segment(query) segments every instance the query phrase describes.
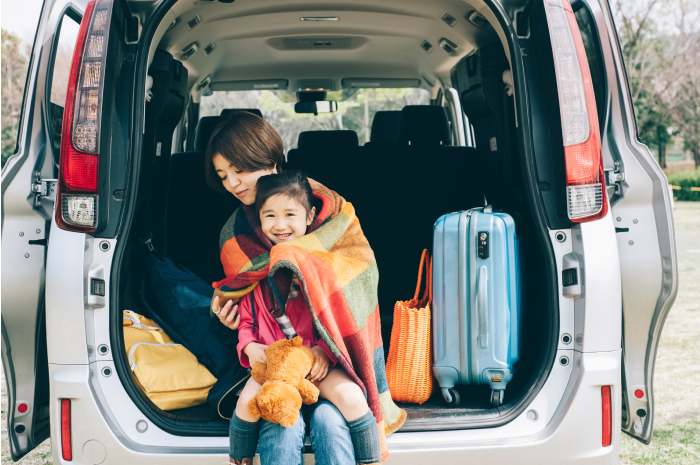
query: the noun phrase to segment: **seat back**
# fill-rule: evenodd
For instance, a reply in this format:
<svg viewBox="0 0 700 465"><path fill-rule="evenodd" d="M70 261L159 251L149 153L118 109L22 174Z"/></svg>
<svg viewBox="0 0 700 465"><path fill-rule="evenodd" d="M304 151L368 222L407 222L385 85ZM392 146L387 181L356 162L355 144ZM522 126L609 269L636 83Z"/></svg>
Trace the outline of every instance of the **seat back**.
<svg viewBox="0 0 700 465"><path fill-rule="evenodd" d="M379 269L379 300L382 311L384 337L389 338L393 305L396 300L411 298L415 284L416 270L421 248L432 248L432 234L434 221L444 213L465 209L483 204L483 187L480 182L479 160L473 148L449 146L450 135L446 113L441 107L423 106L410 106L402 110L400 136L397 144L369 144L363 148L359 163L354 168L361 171L354 175L362 181L354 185L355 206L364 231L375 253Z"/></svg>
<svg viewBox="0 0 700 465"><path fill-rule="evenodd" d="M300 133L297 148L289 151L287 155L287 167L293 169L299 169L305 172L308 176L337 191L343 193L352 180L348 175L348 171L358 156L359 150L357 134L351 130L336 130L332 131L308 131Z"/></svg>
<svg viewBox="0 0 700 465"><path fill-rule="evenodd" d="M150 92L150 98L146 106L145 121L146 132L143 139L141 182L139 189L139 206L137 212L137 223L142 230L137 235L149 236L156 246L161 246L166 233L164 219L168 199L166 191L169 176L171 147L174 129L184 114L187 97L187 70L168 53L162 50L157 50L149 70L149 75L154 80Z"/></svg>
<svg viewBox="0 0 700 465"><path fill-rule="evenodd" d="M214 192L205 180L205 160L203 152L185 152L172 155L170 178L168 189L169 202L166 218L168 234L164 253L175 262L186 267L209 282L220 279L224 276L219 254L219 234L223 225L233 212L240 204L232 195Z"/></svg>
<svg viewBox="0 0 700 465"><path fill-rule="evenodd" d="M366 145L378 144L384 146L390 146L397 145L399 141L401 125L401 111L377 111L374 116L371 128L370 139Z"/></svg>

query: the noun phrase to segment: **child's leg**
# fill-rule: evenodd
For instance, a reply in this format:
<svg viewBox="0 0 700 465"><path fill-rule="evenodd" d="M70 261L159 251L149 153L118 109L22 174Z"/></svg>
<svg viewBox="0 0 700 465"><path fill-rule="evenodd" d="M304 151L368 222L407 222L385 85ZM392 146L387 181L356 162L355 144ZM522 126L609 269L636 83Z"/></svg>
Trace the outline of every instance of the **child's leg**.
<svg viewBox="0 0 700 465"><path fill-rule="evenodd" d="M339 369L332 369L319 385L320 395L334 404L345 418L347 422L355 454L355 461L360 464L371 464L380 462L380 454L379 439L376 420L369 408L365 397L360 387L348 377L346 373Z"/></svg>
<svg viewBox="0 0 700 465"><path fill-rule="evenodd" d="M248 405L261 386L250 377L239 396L234 413L231 419L229 435L230 441L230 451L229 453L232 464L246 463L244 459L252 458L255 454L258 440L258 422L259 418L255 418L248 409Z"/></svg>
<svg viewBox="0 0 700 465"><path fill-rule="evenodd" d="M319 384L320 396L328 400L335 405L347 421L353 421L365 415L369 410L368 404L361 388L353 381L349 377L342 369L334 368L327 375Z"/></svg>
<svg viewBox="0 0 700 465"><path fill-rule="evenodd" d="M259 416L254 416L248 407L249 403L255 396L261 387L251 376L247 381L239 396L236 406L235 411L236 416L241 419L250 422L256 422L259 420Z"/></svg>

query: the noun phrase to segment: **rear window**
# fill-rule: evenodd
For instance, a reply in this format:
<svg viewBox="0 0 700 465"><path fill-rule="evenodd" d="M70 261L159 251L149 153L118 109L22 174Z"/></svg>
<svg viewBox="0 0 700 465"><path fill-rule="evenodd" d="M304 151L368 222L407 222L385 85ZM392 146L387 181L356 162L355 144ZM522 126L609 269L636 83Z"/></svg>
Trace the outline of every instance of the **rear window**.
<svg viewBox="0 0 700 465"><path fill-rule="evenodd" d="M372 121L377 111L400 110L407 105L426 105L430 103L430 94L427 90L416 88L400 88L394 89L383 88L379 89L358 89L329 92L327 99L338 101L338 112L315 115L311 114L298 114L293 111L296 96L293 92L264 90L260 91L241 91L215 92L208 96L203 96L200 105L200 116L217 116L225 108L256 108L261 110L265 119L271 123L279 132L287 150L296 147L299 133L311 130L331 130L350 129L357 133L360 144L364 144L369 140Z"/></svg>

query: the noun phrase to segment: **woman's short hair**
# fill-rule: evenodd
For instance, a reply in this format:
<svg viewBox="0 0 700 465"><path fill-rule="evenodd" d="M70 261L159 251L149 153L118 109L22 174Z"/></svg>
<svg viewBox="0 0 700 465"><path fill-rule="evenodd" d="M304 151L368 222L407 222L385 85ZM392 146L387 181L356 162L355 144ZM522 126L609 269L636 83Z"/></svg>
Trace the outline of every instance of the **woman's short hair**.
<svg viewBox="0 0 700 465"><path fill-rule="evenodd" d="M205 154L205 172L207 183L217 191L224 191L220 180L215 171L212 160L215 155L219 154L232 163L237 169L249 172L276 167L280 169L285 160L282 140L276 129L262 118L252 113L245 111L237 111L216 126L208 142Z"/></svg>
<svg viewBox="0 0 700 465"><path fill-rule="evenodd" d="M304 173L298 170L286 170L278 174L273 174L260 177L257 182L256 191L255 208L258 213L267 199L275 195L282 194L298 201L305 209L308 214L313 205L313 193L307 177Z"/></svg>

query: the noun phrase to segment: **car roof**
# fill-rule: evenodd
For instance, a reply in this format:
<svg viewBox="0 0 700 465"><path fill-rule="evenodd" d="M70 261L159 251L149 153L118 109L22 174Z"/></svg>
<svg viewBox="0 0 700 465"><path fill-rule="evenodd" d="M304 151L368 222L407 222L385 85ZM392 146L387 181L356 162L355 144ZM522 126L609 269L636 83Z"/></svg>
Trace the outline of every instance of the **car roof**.
<svg viewBox="0 0 700 465"><path fill-rule="evenodd" d="M164 49L183 62L189 73L189 85L195 89L209 83L212 90L238 90L282 87L292 91L309 88L339 89L345 87L422 87L433 90L440 79L448 78L451 70L462 57L474 52L478 44L499 39L484 18L493 23L492 14L481 0L384 0L380 3L373 0L326 0L322 1L278 0L240 0L229 4L217 1L181 0L174 5L157 31L154 46ZM455 46L454 53L447 53L440 44L446 40ZM431 44L426 52L424 43Z"/></svg>

